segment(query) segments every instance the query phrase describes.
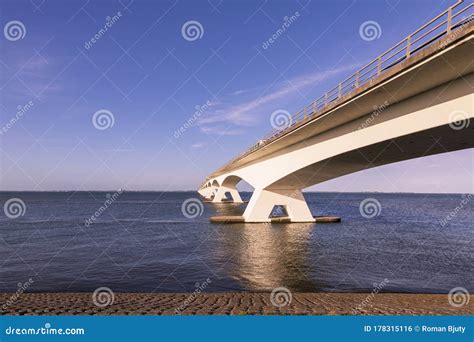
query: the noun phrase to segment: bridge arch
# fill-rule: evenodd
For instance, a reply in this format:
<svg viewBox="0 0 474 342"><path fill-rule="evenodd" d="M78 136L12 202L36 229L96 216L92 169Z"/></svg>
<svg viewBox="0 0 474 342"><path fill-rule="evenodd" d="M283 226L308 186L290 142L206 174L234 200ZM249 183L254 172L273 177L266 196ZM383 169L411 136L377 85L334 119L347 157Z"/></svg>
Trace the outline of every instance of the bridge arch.
<svg viewBox="0 0 474 342"><path fill-rule="evenodd" d="M213 199L213 202L221 202L224 200L228 200L232 199L233 203L241 203L243 202L239 193L236 187L236 185L243 179L236 175L227 175L218 178L221 185L218 188Z"/></svg>

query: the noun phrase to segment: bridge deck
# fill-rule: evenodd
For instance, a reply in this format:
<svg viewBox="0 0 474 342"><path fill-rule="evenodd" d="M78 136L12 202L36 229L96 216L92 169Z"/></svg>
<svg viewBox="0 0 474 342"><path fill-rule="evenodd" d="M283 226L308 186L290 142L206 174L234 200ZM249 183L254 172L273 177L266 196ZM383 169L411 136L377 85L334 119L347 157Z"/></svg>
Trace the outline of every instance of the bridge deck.
<svg viewBox="0 0 474 342"><path fill-rule="evenodd" d="M284 129L273 131L243 153L232 160L216 171L206 179L207 180L242 166L250 162L254 159L253 155L261 155L267 151L274 150L269 147L276 142L285 139L301 128L313 123L338 109L352 100L361 96L379 86L388 82L393 78L429 58L437 53L450 47L473 33L474 29L474 6L473 2L466 4L460 2L450 7L401 41L393 47L382 54L307 106L292 116L289 126Z"/></svg>

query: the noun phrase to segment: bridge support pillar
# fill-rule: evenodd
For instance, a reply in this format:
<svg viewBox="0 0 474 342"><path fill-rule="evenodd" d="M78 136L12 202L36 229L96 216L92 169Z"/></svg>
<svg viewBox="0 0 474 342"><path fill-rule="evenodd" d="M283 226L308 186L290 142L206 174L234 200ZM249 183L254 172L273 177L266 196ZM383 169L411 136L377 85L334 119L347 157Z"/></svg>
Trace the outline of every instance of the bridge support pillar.
<svg viewBox="0 0 474 342"><path fill-rule="evenodd" d="M209 200L211 200L213 195L214 195L217 190L216 187L208 187L198 190L198 193L206 199Z"/></svg>
<svg viewBox="0 0 474 342"><path fill-rule="evenodd" d="M203 189L199 189L198 192L201 196L206 197L207 197L208 192L209 193L208 189L209 191L209 188L201 188Z"/></svg>
<svg viewBox="0 0 474 342"><path fill-rule="evenodd" d="M280 205L285 207L291 222L315 222L304 197L301 190L289 189L255 189L247 207L243 215L245 222L271 222L270 215L275 205Z"/></svg>
<svg viewBox="0 0 474 342"><path fill-rule="evenodd" d="M230 193L233 202L236 203L241 203L243 202L241 198L239 193L235 187L225 186L220 186L217 190L213 199L212 202L217 203L222 201L225 197L226 193Z"/></svg>

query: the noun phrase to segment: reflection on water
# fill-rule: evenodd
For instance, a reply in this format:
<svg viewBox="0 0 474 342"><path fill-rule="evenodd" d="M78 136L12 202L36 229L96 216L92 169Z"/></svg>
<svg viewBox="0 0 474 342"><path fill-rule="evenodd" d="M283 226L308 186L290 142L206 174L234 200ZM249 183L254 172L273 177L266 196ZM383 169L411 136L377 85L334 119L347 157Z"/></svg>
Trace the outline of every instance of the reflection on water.
<svg viewBox="0 0 474 342"><path fill-rule="evenodd" d="M296 278L288 277L288 268L292 269L292 273L299 272L304 279L305 260L306 260L305 254L307 250L308 236L314 224L295 224L286 226L282 225L246 224L236 229L241 229L241 242L237 249L240 267L240 276L250 282L253 288L260 288L271 289L277 284L285 284L293 287L297 285L293 283Z"/></svg>
<svg viewBox="0 0 474 342"><path fill-rule="evenodd" d="M265 224L248 223L228 225L230 229L219 229L222 239L235 242L235 256L236 262L229 265L236 266L234 270L228 266L227 272L237 271L239 279L253 289L271 290L277 284L284 284L291 287L305 288L314 290L316 285L305 277L306 263L307 258L305 254L308 250L309 236L312 230L317 228L314 223L275 224ZM216 215L241 215L246 205L223 203L215 205ZM287 276L290 268L292 273L299 273L301 277Z"/></svg>
<svg viewBox="0 0 474 342"><path fill-rule="evenodd" d="M0 216L0 291L16 291L18 283L34 278L30 291L90 291L100 286L107 286L116 291L146 292L153 291L194 291L196 282L212 279L205 291L268 291L280 285L299 292L326 291L371 291L374 283L379 283L386 278L390 281L383 291L412 292L445 292L458 285L474 291L472 276L473 266L474 212L471 201L444 227L439 224L462 199L459 195L372 194L305 194L313 214L341 215L343 222L338 224L209 224L209 217L216 215L241 215L246 205L205 203L203 215L193 219L184 218L180 205L188 198L196 197L195 193L124 193L89 227L83 222L98 209L107 197L105 193L0 193L2 203L13 197L21 198L27 205L26 216L13 220ZM360 215L359 205L366 197L375 197L383 207L381 215L370 220ZM248 200L249 193L242 196Z"/></svg>
<svg viewBox="0 0 474 342"><path fill-rule="evenodd" d="M293 279L287 279L288 265L296 271L305 268L304 262L305 258L304 255L306 250L303 236L309 234L312 224L293 226L289 229L283 229L282 225L250 224L239 224L234 227L239 233L236 246L236 259L239 265L239 275L241 279L247 283L253 288L270 289L277 284L283 284L292 285L287 282ZM291 257L291 263L286 261ZM223 231L227 233L228 229Z"/></svg>

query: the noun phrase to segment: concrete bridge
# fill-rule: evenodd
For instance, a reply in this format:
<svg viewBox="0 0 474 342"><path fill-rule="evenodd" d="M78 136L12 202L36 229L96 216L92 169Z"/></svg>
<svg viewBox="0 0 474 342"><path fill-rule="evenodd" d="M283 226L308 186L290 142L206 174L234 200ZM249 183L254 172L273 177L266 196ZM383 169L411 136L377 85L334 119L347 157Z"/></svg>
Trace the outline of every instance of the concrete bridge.
<svg viewBox="0 0 474 342"><path fill-rule="evenodd" d="M299 112L288 119L289 125L283 129L274 131L243 153L210 175L198 190L200 194L213 202L231 201L243 202L235 186L242 180L251 185L254 191L241 219L246 222L269 222L271 213L276 204L285 207L290 222L314 222L313 217L301 191L305 188L344 175L382 165L415 158L474 147L474 3L458 2L333 88Z"/></svg>

